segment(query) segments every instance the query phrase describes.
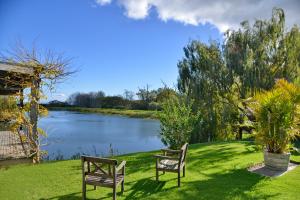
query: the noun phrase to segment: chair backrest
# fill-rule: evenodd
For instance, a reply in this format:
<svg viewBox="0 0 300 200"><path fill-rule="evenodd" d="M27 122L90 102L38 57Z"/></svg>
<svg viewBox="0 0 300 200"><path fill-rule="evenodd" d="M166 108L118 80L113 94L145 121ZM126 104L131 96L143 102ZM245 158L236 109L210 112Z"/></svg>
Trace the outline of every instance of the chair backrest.
<svg viewBox="0 0 300 200"><path fill-rule="evenodd" d="M108 177L113 177L117 174L116 173L117 160L113 159L103 158L87 156L81 156L82 164L82 171L84 176L87 173L93 174L94 173L102 174Z"/></svg>
<svg viewBox="0 0 300 200"><path fill-rule="evenodd" d="M186 155L188 148L188 143L185 143L181 148L180 162L182 163L185 162Z"/></svg>

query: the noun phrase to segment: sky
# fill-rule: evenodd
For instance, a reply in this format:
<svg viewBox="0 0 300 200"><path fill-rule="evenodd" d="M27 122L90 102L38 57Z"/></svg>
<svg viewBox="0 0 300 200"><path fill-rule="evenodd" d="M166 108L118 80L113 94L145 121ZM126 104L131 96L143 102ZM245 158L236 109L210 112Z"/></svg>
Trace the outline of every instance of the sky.
<svg viewBox="0 0 300 200"><path fill-rule="evenodd" d="M272 10L274 6L285 8L288 28L296 23L300 23L300 1L294 0L233 0L229 1L215 0L206 1L202 0L25 0L0 0L0 51L5 51L14 45L15 41L20 40L29 48L34 44L41 50L50 49L59 52L63 52L65 56L73 58L72 65L78 72L61 84L57 85L56 90L52 93L46 92L49 101L55 99L64 100L74 92L104 91L108 95L115 95L122 94L125 89L135 91L147 85L154 89L161 87L164 83L172 87L176 85L178 73L177 63L183 56L183 48L191 39L196 39L206 43L210 40L217 40L222 42L224 33L228 28L237 29L241 21L248 20L252 22L256 19L266 19L271 17Z"/></svg>

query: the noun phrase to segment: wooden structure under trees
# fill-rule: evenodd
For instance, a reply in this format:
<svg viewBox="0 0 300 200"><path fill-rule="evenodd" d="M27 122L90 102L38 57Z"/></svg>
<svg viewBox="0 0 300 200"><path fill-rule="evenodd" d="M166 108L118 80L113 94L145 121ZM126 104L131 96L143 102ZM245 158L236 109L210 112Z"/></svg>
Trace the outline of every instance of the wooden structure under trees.
<svg viewBox="0 0 300 200"><path fill-rule="evenodd" d="M0 57L0 95L20 95L20 110L13 114L19 115L13 131L16 133L19 126L25 126L28 133L27 139L30 146L30 154L35 162L39 163L41 157L39 139L39 134L43 134L43 132L37 125L39 114L43 114L44 109L39 104L40 99L43 98L43 88L47 88L52 92L55 84L61 82L76 71L70 71L71 58L66 58L63 54L54 52L48 49L43 51L35 47L35 45L31 48L26 48L21 42L17 42L7 53ZM23 102L24 98L23 91L26 87L31 89L30 94L28 97L29 102L29 106L23 106Z"/></svg>
<svg viewBox="0 0 300 200"><path fill-rule="evenodd" d="M81 156L82 164L82 169L83 181L82 185L83 189L82 194L83 199L86 199L86 185L93 185L95 190L97 186L113 188L113 200L116 200L116 190L118 185L121 184L121 191L123 194L124 190L124 185L125 169L126 161L122 161L120 165L117 166L117 160L104 158L93 157L85 156Z"/></svg>
<svg viewBox="0 0 300 200"><path fill-rule="evenodd" d="M183 177L185 177L185 172L186 164L185 159L186 161L186 155L188 147L188 143L185 143L181 148L180 150L162 149L162 151L163 155L153 155L156 159L156 181L160 180L159 179L159 171L163 171L163 173L168 172L178 173L178 187L180 187L180 178L181 169L183 172Z"/></svg>
<svg viewBox="0 0 300 200"><path fill-rule="evenodd" d="M37 124L38 116L38 102L35 97L37 96L37 91L38 89L36 83L37 81L34 76L35 72L33 67L7 62L0 62L0 95L8 95L19 96L20 101L19 103L21 111L24 106L24 96L23 92L25 88L31 88L30 105L30 111L29 109L30 117L30 122L36 129L29 127L23 127L23 131L26 130L31 134L26 135L28 140L38 140ZM20 141L18 142L15 136L11 135L11 136L6 132L2 132L2 134L6 133L6 137L13 138L13 140L7 138L7 141L14 141L14 143L9 144L9 143L1 145L7 145L12 147L10 148L19 148L15 146L20 144L18 143L22 143L22 138L20 137ZM10 159L16 158L20 158L20 155L10 155ZM33 149L30 147L30 155L32 156L37 152L32 152ZM3 159L7 157L6 155L2 155ZM12 151L2 152L4 154ZM28 151L24 149L24 145L22 144L24 151ZM11 133L12 134L18 134L16 133Z"/></svg>
<svg viewBox="0 0 300 200"><path fill-rule="evenodd" d="M26 66L19 65L11 63L4 62L0 62L0 95L14 95L22 93L23 90L31 86L32 80L34 73L34 69L30 67Z"/></svg>

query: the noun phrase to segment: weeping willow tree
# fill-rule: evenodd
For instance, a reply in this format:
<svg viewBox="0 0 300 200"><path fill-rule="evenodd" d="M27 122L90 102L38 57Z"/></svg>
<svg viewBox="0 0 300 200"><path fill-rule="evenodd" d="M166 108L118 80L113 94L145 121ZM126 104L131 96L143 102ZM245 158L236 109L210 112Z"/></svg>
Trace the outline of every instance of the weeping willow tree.
<svg viewBox="0 0 300 200"><path fill-rule="evenodd" d="M226 63L226 65L231 75L231 78L237 77L240 81L241 85L239 93L242 99L253 96L257 92L270 89L274 86L276 79L280 79L282 78L292 82L299 76L300 58L300 39L299 28L295 26L289 31L287 33L285 26L285 15L283 10L278 8L274 8L271 20L257 20L252 27L247 21L241 23L242 28L236 31L230 29L226 34L226 39L224 47L224 56Z"/></svg>
<svg viewBox="0 0 300 200"><path fill-rule="evenodd" d="M188 98L193 99L195 102L194 110L200 110L202 115L202 121L199 122L198 133L194 133L192 136L192 141L211 141L217 135L220 115L220 110L222 106L220 99L221 97L221 93L224 93L227 88L226 79L226 74L227 74L224 61L222 57L222 53L217 42L213 42L207 45L198 41L193 41L184 48L185 57L178 63L179 72L178 88L181 93L187 94Z"/></svg>
<svg viewBox="0 0 300 200"><path fill-rule="evenodd" d="M285 27L285 19L284 10L277 8L273 8L271 20L258 20L251 26L249 22L242 22L240 30L229 30L225 35L225 40L223 45L213 42L206 44L199 41L191 41L184 49L184 56L178 64L179 73L178 82L178 88L181 93L185 93L190 98L194 100L196 104L194 111L201 110L202 120L199 122L197 130L192 135L192 142L206 141L210 141L219 137L224 138L229 132L239 132L241 127L251 128L245 122L251 111L247 107L244 100L255 95L257 92L271 89L274 85L277 79L282 78L290 82L297 82L300 74L300 36L299 29L296 25L288 31Z"/></svg>
<svg viewBox="0 0 300 200"><path fill-rule="evenodd" d="M34 46L31 48L26 48L21 42L17 42L10 50L2 54L0 61L14 65L29 67L33 69L33 73L30 78L30 84L28 85L28 80L25 80L22 74L14 74L14 79L12 79L8 76L4 78L4 82L8 82L13 85L15 80L17 85L22 85L30 86L31 90L28 96L29 103L24 106L19 107L18 112L14 112L15 118L15 123L11 126L11 130L15 132L21 126L26 126L28 134L31 152L35 162L40 162L41 155L40 152L40 144L39 135L44 133L42 130L38 128L38 121L39 115L45 113L45 109L39 105L39 101L43 98L46 98L43 91L48 88L51 92L55 89L55 85L63 81L76 71L71 70L71 59L67 58L63 55L50 50L41 51ZM18 94L22 100L23 98L23 93Z"/></svg>

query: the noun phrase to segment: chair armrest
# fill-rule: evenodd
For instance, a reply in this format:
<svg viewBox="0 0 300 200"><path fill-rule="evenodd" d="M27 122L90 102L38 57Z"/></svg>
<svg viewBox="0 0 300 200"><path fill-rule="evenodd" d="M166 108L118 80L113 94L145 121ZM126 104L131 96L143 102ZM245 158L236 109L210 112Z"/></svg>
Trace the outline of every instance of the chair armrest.
<svg viewBox="0 0 300 200"><path fill-rule="evenodd" d="M176 153L180 153L182 151L180 150L165 149L161 149L162 152L166 152L176 154Z"/></svg>
<svg viewBox="0 0 300 200"><path fill-rule="evenodd" d="M126 163L126 161L122 161L120 165L116 168L116 172L120 171L121 169L125 167Z"/></svg>
<svg viewBox="0 0 300 200"><path fill-rule="evenodd" d="M179 158L167 156L161 155L154 155L154 157L158 159L162 159L175 160L179 160Z"/></svg>

